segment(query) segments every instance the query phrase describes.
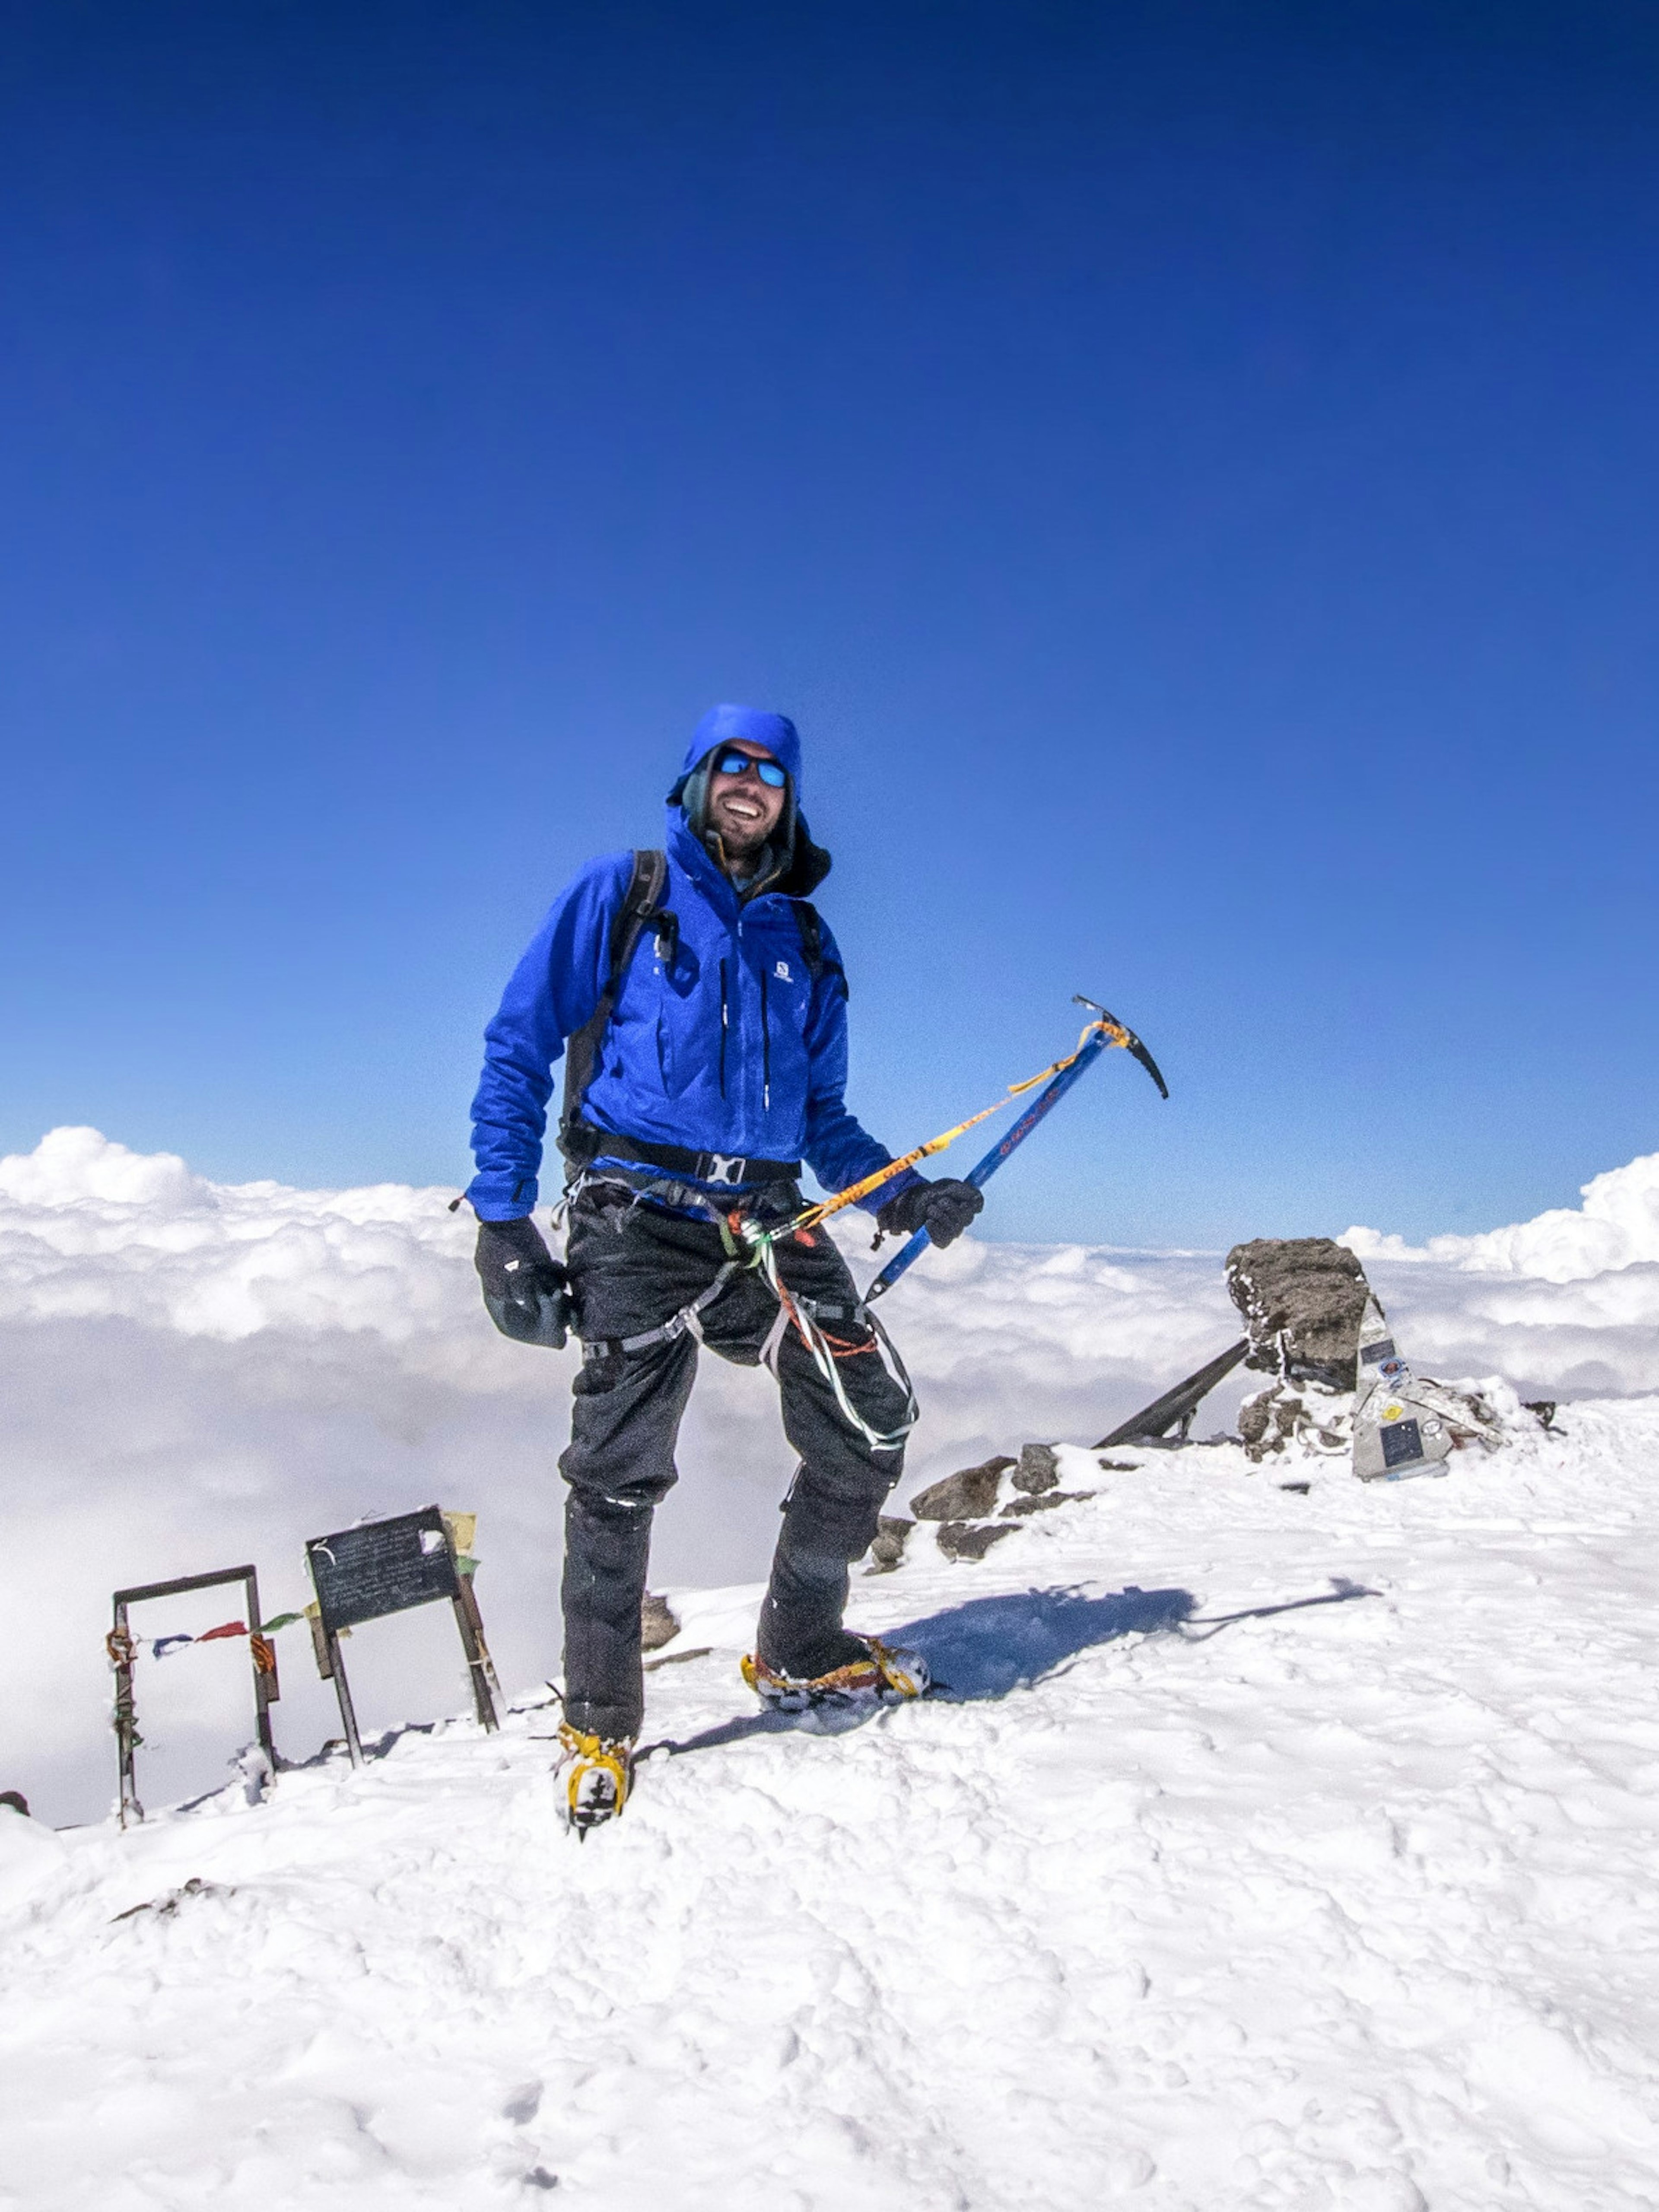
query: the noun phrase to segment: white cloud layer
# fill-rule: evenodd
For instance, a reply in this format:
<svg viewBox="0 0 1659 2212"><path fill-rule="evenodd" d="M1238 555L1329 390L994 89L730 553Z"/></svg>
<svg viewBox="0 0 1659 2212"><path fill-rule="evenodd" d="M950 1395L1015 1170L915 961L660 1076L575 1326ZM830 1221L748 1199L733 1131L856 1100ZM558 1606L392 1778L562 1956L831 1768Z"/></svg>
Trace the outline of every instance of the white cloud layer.
<svg viewBox="0 0 1659 2212"><path fill-rule="evenodd" d="M302 1541L358 1518L435 1502L480 1512L481 1603L504 1677L524 1685L556 1668L560 1451L574 1357L513 1346L491 1331L477 1296L471 1217L447 1212L448 1193L390 1184L338 1193L207 1182L173 1155L138 1156L89 1129L57 1129L32 1154L0 1160L0 1492L6 1515L6 1642L0 1662L0 1788L23 1788L49 1819L95 1817L113 1779L102 1641L113 1588L256 1561L266 1615L306 1602ZM905 1487L1035 1437L1091 1441L1237 1335L1218 1255L989 1245L969 1239L915 1267L885 1309L924 1402ZM1620 1395L1659 1389L1659 1154L1588 1184L1583 1211L1414 1249L1371 1231L1350 1231L1415 1364L1447 1377L1504 1373L1527 1395ZM682 1440L680 1487L659 1515L653 1579L659 1586L745 1582L763 1576L790 1465L769 1378L707 1359ZM226 1644L162 1663L144 1678L147 1786L158 1802L216 1781L223 1753L246 1731L246 1646ZM371 1626L353 1640L353 1676L367 1728L459 1705L458 1647L433 1613ZM300 1756L338 1727L301 1631L284 1635L278 1742ZM151 1607L147 1632L204 1627L234 1611L234 1593ZM856 1272L868 1271L862 1216L847 1237ZM1238 1385L1215 1398L1204 1419L1227 1420Z"/></svg>
<svg viewBox="0 0 1659 2212"><path fill-rule="evenodd" d="M1398 1237L1361 1227L1350 1229L1343 1239L1366 1261L1375 1259L1441 1262L1468 1272L1529 1276L1560 1285L1659 1261L1659 1152L1597 1176L1581 1188L1584 1204L1580 1209L1551 1209L1528 1222L1469 1236L1442 1235L1414 1248Z"/></svg>

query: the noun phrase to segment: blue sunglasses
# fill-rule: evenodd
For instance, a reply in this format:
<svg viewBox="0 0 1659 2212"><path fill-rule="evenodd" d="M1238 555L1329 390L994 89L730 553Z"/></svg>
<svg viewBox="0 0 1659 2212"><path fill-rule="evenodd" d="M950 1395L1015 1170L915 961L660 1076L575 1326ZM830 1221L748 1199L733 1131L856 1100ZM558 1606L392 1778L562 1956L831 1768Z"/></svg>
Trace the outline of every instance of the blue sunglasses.
<svg viewBox="0 0 1659 2212"><path fill-rule="evenodd" d="M752 769L763 783L773 789L782 789L787 781L787 773L778 763L769 759L757 759L737 751L728 751L720 756L714 764L716 773L730 775L740 775Z"/></svg>

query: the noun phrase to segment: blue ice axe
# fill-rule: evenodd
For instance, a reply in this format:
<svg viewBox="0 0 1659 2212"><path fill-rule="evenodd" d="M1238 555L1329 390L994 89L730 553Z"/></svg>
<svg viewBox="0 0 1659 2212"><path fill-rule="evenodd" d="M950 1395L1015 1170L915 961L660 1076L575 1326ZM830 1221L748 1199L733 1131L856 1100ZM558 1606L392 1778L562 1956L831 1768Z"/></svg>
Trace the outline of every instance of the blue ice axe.
<svg viewBox="0 0 1659 2212"><path fill-rule="evenodd" d="M1169 1097L1168 1086L1150 1052L1139 1038L1097 1003L1075 994L1073 1001L1091 1009L1100 1019L1069 1066L1055 1077L1000 1139L972 1169L964 1180L981 1188L1032 1132L1105 1049L1115 1047L1127 1049L1144 1066L1166 1101ZM890 1289L933 1241L925 1225L916 1231L874 1279L864 1295L864 1304L870 1304Z"/></svg>

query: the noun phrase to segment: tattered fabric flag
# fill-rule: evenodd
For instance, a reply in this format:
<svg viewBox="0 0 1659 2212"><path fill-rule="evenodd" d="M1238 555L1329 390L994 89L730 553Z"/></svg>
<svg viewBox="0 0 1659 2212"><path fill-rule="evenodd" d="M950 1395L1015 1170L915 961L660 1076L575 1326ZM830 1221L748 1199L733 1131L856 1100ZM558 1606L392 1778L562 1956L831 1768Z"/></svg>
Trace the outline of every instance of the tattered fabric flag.
<svg viewBox="0 0 1659 2212"><path fill-rule="evenodd" d="M246 1624L236 1620L198 1634L172 1633L155 1639L150 1644L152 1656L159 1660L185 1646L216 1640L222 1640L251 1634ZM255 1666L262 1672L275 1671L275 1656L267 1639L283 1628L307 1619L305 1612L289 1612L277 1615L252 1633Z"/></svg>

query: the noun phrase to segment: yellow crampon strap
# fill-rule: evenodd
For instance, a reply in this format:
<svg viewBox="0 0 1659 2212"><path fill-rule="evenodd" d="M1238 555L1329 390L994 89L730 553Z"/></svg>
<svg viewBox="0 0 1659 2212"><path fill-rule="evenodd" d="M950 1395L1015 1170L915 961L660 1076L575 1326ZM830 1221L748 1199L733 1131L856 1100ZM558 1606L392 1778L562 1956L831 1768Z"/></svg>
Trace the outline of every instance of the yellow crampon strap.
<svg viewBox="0 0 1659 2212"><path fill-rule="evenodd" d="M629 1780L625 1759L617 1749L594 1735L582 1734L566 1722L559 1726L558 1739L571 1759L571 1772L567 1791L568 1807L573 1820L579 1810L575 1794L586 1768L597 1767L607 1771L613 1776L617 1787L616 1813L621 1813L628 1796Z"/></svg>
<svg viewBox="0 0 1659 2212"><path fill-rule="evenodd" d="M830 1198L810 1206L776 1235L784 1236L803 1228L811 1229L847 1206L860 1200L889 1180L948 1146L957 1138L1002 1108L1007 1103L1072 1067L1092 1036L1103 1031L1114 1044L1128 1044L1130 1034L1109 1018L1092 1020L1084 1029L1073 1052L1031 1077L1008 1085L1006 1097L972 1115Z"/></svg>

